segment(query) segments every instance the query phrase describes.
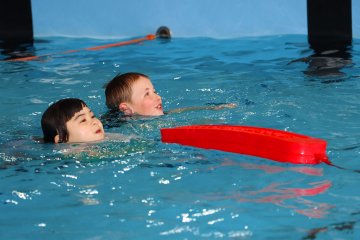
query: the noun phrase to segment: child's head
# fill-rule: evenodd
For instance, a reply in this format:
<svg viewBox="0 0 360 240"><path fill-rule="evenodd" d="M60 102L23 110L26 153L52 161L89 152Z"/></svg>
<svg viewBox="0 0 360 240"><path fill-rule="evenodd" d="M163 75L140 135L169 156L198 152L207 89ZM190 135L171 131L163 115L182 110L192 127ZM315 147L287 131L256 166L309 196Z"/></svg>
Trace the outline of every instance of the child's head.
<svg viewBox="0 0 360 240"><path fill-rule="evenodd" d="M156 92L148 76L140 73L128 72L130 73L120 74L116 76L107 84L105 92L106 98L106 104L110 109L114 110L118 110L129 116L137 114L137 115L150 116L156 116L163 115L162 102L161 98Z"/></svg>
<svg viewBox="0 0 360 240"><path fill-rule="evenodd" d="M100 140L104 139L104 133L103 126L99 119L96 118L84 101L74 98L69 98L60 100L52 104L42 115L41 124L45 142L60 143L87 142Z"/></svg>

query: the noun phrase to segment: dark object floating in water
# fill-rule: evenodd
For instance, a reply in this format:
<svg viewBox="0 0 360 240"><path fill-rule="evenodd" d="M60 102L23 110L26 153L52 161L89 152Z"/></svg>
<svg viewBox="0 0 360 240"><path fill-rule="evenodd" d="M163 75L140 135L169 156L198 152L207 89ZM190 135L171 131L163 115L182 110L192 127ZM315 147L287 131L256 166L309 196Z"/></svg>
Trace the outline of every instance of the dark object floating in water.
<svg viewBox="0 0 360 240"><path fill-rule="evenodd" d="M162 26L158 28L156 32L156 37L159 38L170 39L171 37L171 32L169 28L165 26Z"/></svg>

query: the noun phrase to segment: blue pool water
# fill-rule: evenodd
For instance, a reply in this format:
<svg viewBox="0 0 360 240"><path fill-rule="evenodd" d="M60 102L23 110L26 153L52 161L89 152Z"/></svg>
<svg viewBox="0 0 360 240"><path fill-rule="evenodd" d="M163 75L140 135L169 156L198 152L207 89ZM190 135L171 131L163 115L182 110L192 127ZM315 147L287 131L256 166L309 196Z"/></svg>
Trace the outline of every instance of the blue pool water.
<svg viewBox="0 0 360 240"><path fill-rule="evenodd" d="M360 178L360 123L360 41L355 39L352 49L341 55L330 52L317 57L308 47L305 35L288 35L224 40L205 38L176 38L169 41L148 41L144 43L95 51L85 51L63 54L66 50L81 49L116 42L111 40L64 38L48 38L36 43L33 50L38 55L49 55L30 62L6 62L7 55L1 55L0 120L0 239L266 239L360 239L360 193L357 189ZM82 98L97 115L106 114L103 85L118 72L137 71L149 75L163 100L165 111L181 107L229 103L237 103L237 108L215 111L201 110L119 123L105 129L110 134L120 133L127 137L86 145L44 145L33 139L41 137L40 117L51 102L67 97ZM328 141L327 154L333 163L349 171L324 164L310 166L281 163L255 157L161 143L159 128L192 124L230 124L266 127L289 131L324 139ZM83 149L84 153L72 153L72 149Z"/></svg>

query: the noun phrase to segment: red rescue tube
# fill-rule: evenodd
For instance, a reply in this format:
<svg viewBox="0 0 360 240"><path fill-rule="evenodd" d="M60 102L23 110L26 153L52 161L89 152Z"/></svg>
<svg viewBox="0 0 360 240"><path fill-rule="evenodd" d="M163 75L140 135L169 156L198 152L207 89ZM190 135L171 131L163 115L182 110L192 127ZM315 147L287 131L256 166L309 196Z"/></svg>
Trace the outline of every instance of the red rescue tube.
<svg viewBox="0 0 360 240"><path fill-rule="evenodd" d="M218 150L260 157L269 159L281 162L285 162L299 164L318 164L322 162L330 164L326 154L326 148L327 142L324 140L303 135L274 129L247 126L227 125L194 125L192 126L184 126L172 128L166 128L160 129L162 138L162 142L169 143L174 143L208 149Z"/></svg>

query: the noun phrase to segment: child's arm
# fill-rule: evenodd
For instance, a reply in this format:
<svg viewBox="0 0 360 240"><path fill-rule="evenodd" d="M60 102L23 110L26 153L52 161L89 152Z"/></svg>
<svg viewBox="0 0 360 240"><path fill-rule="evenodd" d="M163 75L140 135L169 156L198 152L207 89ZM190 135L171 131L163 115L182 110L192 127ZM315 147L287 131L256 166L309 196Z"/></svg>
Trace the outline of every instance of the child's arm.
<svg viewBox="0 0 360 240"><path fill-rule="evenodd" d="M171 113L181 113L187 111L204 110L220 110L226 108L235 108L237 105L233 103L227 103L225 104L214 105L208 106L198 106L182 108L179 108L168 111L169 115Z"/></svg>

